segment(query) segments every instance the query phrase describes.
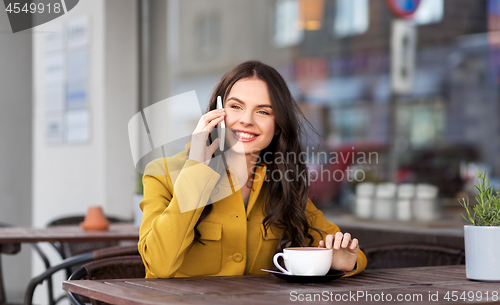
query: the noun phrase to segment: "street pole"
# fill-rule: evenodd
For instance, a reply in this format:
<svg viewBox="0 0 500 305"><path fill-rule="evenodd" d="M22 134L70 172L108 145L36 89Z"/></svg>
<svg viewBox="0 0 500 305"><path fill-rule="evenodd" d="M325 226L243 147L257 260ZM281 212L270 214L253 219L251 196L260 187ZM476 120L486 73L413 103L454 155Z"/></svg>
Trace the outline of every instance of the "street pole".
<svg viewBox="0 0 500 305"><path fill-rule="evenodd" d="M415 64L416 34L416 27L411 21L400 19L395 19L392 24L391 37L391 67L390 71L391 77L391 95L388 112L388 144L389 148L388 161L388 181L397 182L397 176L399 152L399 137L397 117L398 100L401 94L407 94L412 92L413 88Z"/></svg>

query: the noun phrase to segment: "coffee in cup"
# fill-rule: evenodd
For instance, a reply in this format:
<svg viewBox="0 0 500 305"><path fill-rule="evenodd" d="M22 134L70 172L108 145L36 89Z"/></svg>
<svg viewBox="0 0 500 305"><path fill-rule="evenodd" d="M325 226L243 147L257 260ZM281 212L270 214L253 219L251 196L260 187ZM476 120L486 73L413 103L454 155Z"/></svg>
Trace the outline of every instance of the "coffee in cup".
<svg viewBox="0 0 500 305"><path fill-rule="evenodd" d="M332 261L332 249L313 247L293 247L291 248L285 248L282 253L275 254L273 261L276 267L284 273L291 275L306 275L310 276L317 275L322 276L327 274L330 269ZM283 257L286 269L281 266L278 262L278 257Z"/></svg>

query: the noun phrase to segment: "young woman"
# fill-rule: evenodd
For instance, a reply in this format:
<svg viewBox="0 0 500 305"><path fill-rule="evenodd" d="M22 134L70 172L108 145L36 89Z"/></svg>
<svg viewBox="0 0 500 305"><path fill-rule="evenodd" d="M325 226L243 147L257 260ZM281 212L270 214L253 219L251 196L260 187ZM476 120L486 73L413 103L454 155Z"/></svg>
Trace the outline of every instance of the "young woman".
<svg viewBox="0 0 500 305"><path fill-rule="evenodd" d="M143 214L138 247L146 268L146 278L162 278L194 276L260 274L262 269L271 269L273 255L287 246L315 246L333 248L332 269L346 271L348 275L360 273L366 266L366 258L359 248L358 241L348 233L341 233L336 225L327 221L322 212L318 210L308 198L308 179L307 168L301 153L300 135L303 118L299 109L281 75L271 67L255 60L242 63L225 74L214 88L207 113L202 116L192 136L190 147L184 152L169 158L155 160L148 165L143 178L144 188L144 199L140 204ZM220 166L219 138L212 141L208 134L223 120L226 126L226 142L223 171L216 171ZM216 97L221 95L224 109L216 110Z"/></svg>

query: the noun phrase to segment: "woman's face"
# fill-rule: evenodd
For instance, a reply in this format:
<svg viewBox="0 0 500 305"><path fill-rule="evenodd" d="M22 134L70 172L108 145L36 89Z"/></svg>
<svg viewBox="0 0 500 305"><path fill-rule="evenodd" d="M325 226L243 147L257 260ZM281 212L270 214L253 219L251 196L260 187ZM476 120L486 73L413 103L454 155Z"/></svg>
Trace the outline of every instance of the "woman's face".
<svg viewBox="0 0 500 305"><path fill-rule="evenodd" d="M275 128L275 119L266 83L260 79L252 78L245 78L235 82L224 103L226 114L225 122L226 126L226 138L231 149L235 152L256 156L271 143L273 137L276 133Z"/></svg>

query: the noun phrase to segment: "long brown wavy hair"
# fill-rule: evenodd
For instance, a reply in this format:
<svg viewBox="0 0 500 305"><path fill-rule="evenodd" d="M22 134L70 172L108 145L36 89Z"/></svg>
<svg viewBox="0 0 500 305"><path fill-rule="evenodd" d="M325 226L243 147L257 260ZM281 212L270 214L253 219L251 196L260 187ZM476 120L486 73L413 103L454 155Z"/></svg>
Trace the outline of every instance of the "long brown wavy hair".
<svg viewBox="0 0 500 305"><path fill-rule="evenodd" d="M224 102L234 84L240 79L251 78L256 78L266 82L275 118L276 129L280 131L273 139L269 146L260 152L261 159L266 165L266 177L263 187L266 191L264 207L264 216L263 223L266 234L268 229L273 226L284 229L279 245L281 249L287 246L311 246L314 241L310 229L322 234L319 230L310 226L305 211L308 198L309 175L304 157L301 139L304 124L309 124L291 94L289 89L281 75L273 68L259 61L247 61L235 67L226 73L215 86L206 112L216 109L216 97L221 96ZM198 221L197 226L210 213L212 205L207 205ZM280 177L293 177L293 179L281 179L277 181L271 178L271 173L280 172ZM195 241L199 241L200 234L195 226ZM290 155L295 156L294 158L282 158ZM275 162L280 155L280 162Z"/></svg>

